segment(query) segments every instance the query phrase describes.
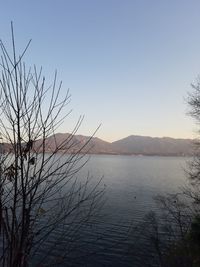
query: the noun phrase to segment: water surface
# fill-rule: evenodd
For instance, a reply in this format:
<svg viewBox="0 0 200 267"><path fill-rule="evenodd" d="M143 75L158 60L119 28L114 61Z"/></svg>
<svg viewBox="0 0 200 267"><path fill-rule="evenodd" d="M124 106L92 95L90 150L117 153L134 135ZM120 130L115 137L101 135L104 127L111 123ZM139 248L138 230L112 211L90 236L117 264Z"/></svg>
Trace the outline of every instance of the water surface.
<svg viewBox="0 0 200 267"><path fill-rule="evenodd" d="M179 191L186 182L185 170L187 167L188 158L178 157L140 156L125 156L95 155L90 158L86 166L76 175L79 181L83 181L89 173L92 178L91 183L96 184L103 175L102 181L97 189L101 190L105 185L105 193L102 199L104 203L103 207L97 211L95 216L88 221L83 223L80 228L77 224L76 239L73 239L74 232L70 230L59 247L54 250L58 254L61 249L67 251L67 261L57 266L79 266L98 267L107 266L111 267L148 266L158 266L150 247L146 247L145 243L140 244L139 250L135 250L135 245L139 244L139 239L140 235L135 228L136 225L143 223L145 214L152 210L159 211L153 199L158 194L171 193ZM56 237L59 233L59 229L54 233ZM137 251L143 251L143 257ZM72 227L76 228L75 223Z"/></svg>
<svg viewBox="0 0 200 267"><path fill-rule="evenodd" d="M153 199L157 194L174 193L181 190L186 181L185 169L187 168L187 162L191 159L182 157L169 157L147 156L120 156L99 155L92 156L85 169L81 171L80 176L86 174L88 170L96 179L102 175L104 175L103 181L106 185L106 195L105 193L106 202L102 212L103 214L103 220L99 223L97 232L102 233L102 240L96 243L96 256L90 258L86 266L141 266L141 263L135 262L133 254L131 250L132 245L138 241L134 239L134 235L130 234L132 226L143 221L144 215L151 210L157 211L158 208ZM88 231L88 236L93 234L92 229ZM152 266L147 261L143 266Z"/></svg>

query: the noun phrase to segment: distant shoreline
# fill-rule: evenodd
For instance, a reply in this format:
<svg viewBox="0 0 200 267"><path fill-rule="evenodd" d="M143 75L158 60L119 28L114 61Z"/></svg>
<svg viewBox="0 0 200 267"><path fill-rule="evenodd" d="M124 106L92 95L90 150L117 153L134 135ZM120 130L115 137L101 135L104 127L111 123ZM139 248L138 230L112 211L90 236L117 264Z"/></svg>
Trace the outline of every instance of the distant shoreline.
<svg viewBox="0 0 200 267"><path fill-rule="evenodd" d="M45 144L45 148L44 146L45 153L49 153L57 151L56 153L61 152L67 154L77 154L75 153L94 155L115 155L138 156L152 156L175 157L190 157L194 155L194 140L190 139L177 139L166 137L163 138L143 136L131 135L120 140L110 143L95 137L79 135L72 135L68 133L57 133L51 136L45 138ZM39 153L43 150L43 139L38 139L33 141L33 149ZM13 145L6 143L2 143L3 148L5 152L13 149ZM23 146L26 146L26 142L24 142Z"/></svg>

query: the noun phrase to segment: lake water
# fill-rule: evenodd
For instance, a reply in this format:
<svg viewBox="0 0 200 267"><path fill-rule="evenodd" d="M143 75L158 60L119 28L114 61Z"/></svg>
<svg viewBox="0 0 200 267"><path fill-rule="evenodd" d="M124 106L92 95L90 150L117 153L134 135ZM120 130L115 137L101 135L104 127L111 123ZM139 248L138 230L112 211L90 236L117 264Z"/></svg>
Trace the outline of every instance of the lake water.
<svg viewBox="0 0 200 267"><path fill-rule="evenodd" d="M79 239L77 244L73 247L72 252L68 258L67 263L58 266L80 266L99 267L103 266L118 267L141 266L156 266L150 251L149 258L145 259L140 257L134 249L135 245L138 241L133 230L135 225L142 222L145 214L151 210L158 210L153 198L154 196L168 192L172 193L178 191L186 182L185 171L187 164L188 158L179 157L137 156L124 156L96 155L91 157L87 165L79 172L79 178L87 175L88 171L93 177L93 181L97 181L99 177L104 176L102 183L106 185L104 200L105 202L97 217L93 219L93 224L85 223L79 232ZM146 250L145 254L148 255L148 248L142 248Z"/></svg>

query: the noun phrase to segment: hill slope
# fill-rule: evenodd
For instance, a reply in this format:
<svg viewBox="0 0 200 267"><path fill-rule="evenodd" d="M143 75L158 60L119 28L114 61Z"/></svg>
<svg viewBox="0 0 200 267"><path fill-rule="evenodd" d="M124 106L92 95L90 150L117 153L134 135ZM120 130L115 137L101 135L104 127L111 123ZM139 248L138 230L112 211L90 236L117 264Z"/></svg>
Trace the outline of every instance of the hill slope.
<svg viewBox="0 0 200 267"><path fill-rule="evenodd" d="M145 136L136 136L132 135L130 136L112 143L113 148L116 152L130 154L156 155L176 155L174 156L183 155L192 155L193 151L193 141L190 139L177 139L166 137L160 138L154 137L156 138Z"/></svg>
<svg viewBox="0 0 200 267"><path fill-rule="evenodd" d="M115 154L138 155L150 155L173 156L189 156L193 154L193 140L189 139L177 139L166 137L161 138L144 136L137 136L133 135L111 143L102 140L96 137L92 137L80 135L71 135L68 133L58 133L54 135L47 138L45 142L45 148L46 152L55 151L56 147L62 147L60 148L68 153L75 153L77 152L95 154ZM34 142L34 148L38 151L42 151L42 140L40 139ZM6 151L12 150L11 145L4 143L2 149Z"/></svg>
<svg viewBox="0 0 200 267"><path fill-rule="evenodd" d="M73 136L67 133L58 133L52 136L51 136L46 139L46 152L49 152L55 150L59 145L62 149L60 150L65 150L69 153L74 153L78 151L81 151L81 153L102 154L112 154L112 144L108 142L102 140L96 137L92 137L80 135L73 135ZM35 144L35 148L39 148L39 151L42 143L42 140L37 140Z"/></svg>

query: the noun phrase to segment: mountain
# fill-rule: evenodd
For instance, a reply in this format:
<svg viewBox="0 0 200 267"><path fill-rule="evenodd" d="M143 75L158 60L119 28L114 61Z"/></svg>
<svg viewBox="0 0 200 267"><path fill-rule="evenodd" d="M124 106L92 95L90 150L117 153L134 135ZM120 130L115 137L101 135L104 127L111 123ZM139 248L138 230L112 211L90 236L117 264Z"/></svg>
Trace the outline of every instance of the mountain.
<svg viewBox="0 0 200 267"><path fill-rule="evenodd" d="M61 150L65 150L69 153L74 153L78 151L81 151L81 153L100 154L111 154L115 153L112 149L112 144L108 142L102 140L96 137L85 136L81 135L71 135L68 133L58 133L52 136L51 136L46 139L46 152L49 152L55 150L59 145L61 148ZM37 150L41 150L42 144L42 140L37 140L34 145L34 146Z"/></svg>
<svg viewBox="0 0 200 267"><path fill-rule="evenodd" d="M97 154L107 154L142 155L149 155L172 156L189 156L193 155L194 149L194 140L190 139L177 139L166 137L160 138L156 137L142 136L132 135L117 141L111 143L102 140L96 137L85 136L81 135L72 135L68 133L58 133L54 135L49 137L45 141L45 151L48 152L55 151L56 147L60 147L59 151L62 150L68 153L74 153L81 152L79 153ZM38 151L42 151L42 138L34 142L34 148ZM2 149L6 151L12 150L10 145L4 142ZM26 143L23 145L26 146Z"/></svg>
<svg viewBox="0 0 200 267"><path fill-rule="evenodd" d="M140 136L131 135L131 136L125 138L114 142L112 144L113 149L118 153L127 154L131 154L154 155L173 156L192 155L193 153L193 140L189 139L177 139L166 137L160 138L156 137Z"/></svg>
<svg viewBox="0 0 200 267"><path fill-rule="evenodd" d="M102 140L96 137L92 137L80 135L76 135L72 136L67 133L58 133L53 136L47 138L46 147L47 152L52 150L58 145L62 144L62 149L70 153L76 152L80 150L83 145L84 147L81 151L82 153L101 154L116 154L139 155L139 154L146 155L155 155L172 156L176 156L193 155L193 140L189 139L177 139L166 137L160 138L156 137L140 136L133 135L111 143ZM38 140L37 145L42 141ZM67 142L64 141L67 140Z"/></svg>

